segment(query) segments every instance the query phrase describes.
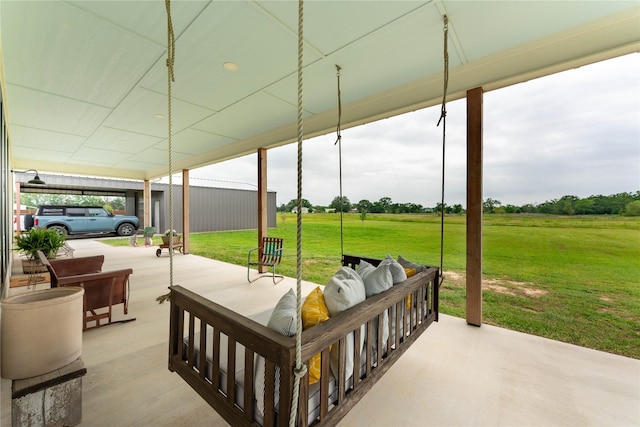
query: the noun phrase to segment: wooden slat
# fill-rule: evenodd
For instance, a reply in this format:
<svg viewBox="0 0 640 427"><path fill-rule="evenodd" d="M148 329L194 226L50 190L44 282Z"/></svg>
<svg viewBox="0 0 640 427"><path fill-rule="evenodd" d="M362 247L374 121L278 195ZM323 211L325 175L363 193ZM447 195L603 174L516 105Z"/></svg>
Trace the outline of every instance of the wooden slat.
<svg viewBox="0 0 640 427"><path fill-rule="evenodd" d="M254 353L249 347L245 347L244 381L243 385L244 393L244 409L245 417L249 422L253 421L254 413Z"/></svg>
<svg viewBox="0 0 640 427"><path fill-rule="evenodd" d="M396 320L395 325L395 349L399 349L401 335L402 321L401 315L404 303L404 299L394 305L396 306L395 315Z"/></svg>
<svg viewBox="0 0 640 427"><path fill-rule="evenodd" d="M199 364L198 362L200 377L203 381L206 376L206 364L207 366L206 357L206 351L207 345L206 340L207 336L207 326L205 322L201 318L200 323L200 335L199 350L200 348L199 355Z"/></svg>
<svg viewBox="0 0 640 427"><path fill-rule="evenodd" d="M195 332L194 334L195 329L194 325L195 319L193 315L189 315L189 323L188 328L189 326L188 343L188 356L187 363L190 368L193 368L195 361L195 345L194 347Z"/></svg>
<svg viewBox="0 0 640 427"><path fill-rule="evenodd" d="M211 380L214 387L216 391L219 390L220 386L220 331L214 327L213 340L213 345L212 370L212 376Z"/></svg>
<svg viewBox="0 0 640 427"><path fill-rule="evenodd" d="M265 384L264 407L264 412L263 416L264 422L264 426L273 426L275 423L274 398L275 392L275 363L267 359L265 362Z"/></svg>
<svg viewBox="0 0 640 427"><path fill-rule="evenodd" d="M320 380L320 420L322 421L328 415L328 407L329 385L330 357L329 348L325 348L321 353L321 370L322 374ZM339 378L342 378L342 389L344 389L344 361L343 357L340 357L341 361L340 372ZM339 351L342 356L344 349L344 340L339 344L340 346Z"/></svg>
<svg viewBox="0 0 640 427"><path fill-rule="evenodd" d="M376 354L377 358L376 362L379 366L382 361L382 354L383 326L383 315L381 314L379 315L378 316L378 326L377 331L375 331L377 335Z"/></svg>
<svg viewBox="0 0 640 427"><path fill-rule="evenodd" d="M305 376L301 379L300 384L299 392L298 415L297 419L299 427L308 427L308 416L307 416L309 408L308 407L309 381L309 373L307 372Z"/></svg>
<svg viewBox="0 0 640 427"><path fill-rule="evenodd" d="M228 336L227 357L227 399L230 405L234 405L235 401L235 375L236 353L236 342L233 338Z"/></svg>
<svg viewBox="0 0 640 427"><path fill-rule="evenodd" d="M366 334L366 356L365 360L366 366L366 377L369 377L371 374L371 370L373 359L373 355L371 350L372 346L373 334L373 321L369 320L367 323Z"/></svg>
<svg viewBox="0 0 640 427"><path fill-rule="evenodd" d="M362 365L361 360L361 352L357 351L354 355L354 364L353 387L354 389L358 387L360 383L361 379L360 374L360 366ZM362 332L361 328L354 329L354 343L360 343L362 339ZM340 394L341 399L344 399L344 395ZM357 372L355 369L357 366Z"/></svg>
<svg viewBox="0 0 640 427"><path fill-rule="evenodd" d="M280 427L288 427L291 412L294 380L293 370L296 364L295 343L288 349L281 351L278 361L278 365L281 367L280 372L280 385L279 394L281 397L279 401L278 408L279 414L286 414L278 417L278 423Z"/></svg>

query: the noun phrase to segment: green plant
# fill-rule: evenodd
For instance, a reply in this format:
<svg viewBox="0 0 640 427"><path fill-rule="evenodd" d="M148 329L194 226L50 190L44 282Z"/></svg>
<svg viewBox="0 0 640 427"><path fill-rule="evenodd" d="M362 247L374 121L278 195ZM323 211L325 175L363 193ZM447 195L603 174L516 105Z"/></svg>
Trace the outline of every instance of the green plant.
<svg viewBox="0 0 640 427"><path fill-rule="evenodd" d="M179 234L175 231L177 230L168 229L164 231L164 236L170 237L171 236L176 236Z"/></svg>
<svg viewBox="0 0 640 427"><path fill-rule="evenodd" d="M65 236L61 235L54 229L39 228L35 227L29 231L21 234L16 237L16 246L19 251L26 255L28 259L34 260L38 259L37 251L42 251L47 258L53 258L57 253L65 244Z"/></svg>

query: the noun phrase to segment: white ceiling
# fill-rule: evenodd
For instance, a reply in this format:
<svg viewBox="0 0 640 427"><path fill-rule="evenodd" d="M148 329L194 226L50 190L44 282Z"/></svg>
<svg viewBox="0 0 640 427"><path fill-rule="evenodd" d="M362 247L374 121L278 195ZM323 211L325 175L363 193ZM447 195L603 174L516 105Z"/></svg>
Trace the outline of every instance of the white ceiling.
<svg viewBox="0 0 640 427"><path fill-rule="evenodd" d="M440 103L443 89L443 14L448 15L450 63L449 100L463 97L468 89L481 86L487 91L578 66L640 50L640 1L314 1L306 0L304 15L304 84L305 138L334 131L337 119L336 63L342 67L343 128ZM166 18L165 1L26 1L0 0L1 75L10 142L12 167L53 172L150 180L168 174L167 120L155 118L156 113L167 115ZM173 91L173 170L190 169L295 141L297 106L297 1L175 1L171 12L177 40ZM239 70L231 73L222 68L225 62L237 63Z"/></svg>

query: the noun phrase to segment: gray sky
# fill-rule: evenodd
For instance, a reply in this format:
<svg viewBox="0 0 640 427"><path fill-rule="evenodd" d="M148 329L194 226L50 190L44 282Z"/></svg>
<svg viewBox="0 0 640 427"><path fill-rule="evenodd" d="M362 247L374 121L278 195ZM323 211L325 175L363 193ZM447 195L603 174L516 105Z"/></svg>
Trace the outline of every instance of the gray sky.
<svg viewBox="0 0 640 427"><path fill-rule="evenodd" d="M492 198L508 204L540 203L567 195L584 196L640 191L640 54L631 54L484 94L484 199ZM353 203L366 199L373 202L387 196L397 203L410 202L433 208L441 199L442 129L436 126L441 107L437 106L342 131L343 193ZM334 144L337 136L333 133L303 142L303 197L315 205L328 205L339 194L338 147ZM466 164L466 104L464 99L447 103L445 204L465 204ZM254 189L257 182L256 154L194 170L190 172L191 184ZM296 198L297 144L268 150L268 189L277 192L277 206Z"/></svg>

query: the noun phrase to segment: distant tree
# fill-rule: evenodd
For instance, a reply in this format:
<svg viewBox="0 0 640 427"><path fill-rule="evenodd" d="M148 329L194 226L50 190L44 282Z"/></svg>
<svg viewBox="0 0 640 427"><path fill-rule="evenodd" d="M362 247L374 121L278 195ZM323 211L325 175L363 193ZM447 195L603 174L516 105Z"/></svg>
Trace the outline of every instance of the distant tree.
<svg viewBox="0 0 640 427"><path fill-rule="evenodd" d="M452 206L452 213L456 214L460 214L464 212L464 210L461 204L456 204Z"/></svg>
<svg viewBox="0 0 640 427"><path fill-rule="evenodd" d="M630 202L625 206L624 215L627 216L640 216L640 200L635 200L631 202Z"/></svg>
<svg viewBox="0 0 640 427"><path fill-rule="evenodd" d="M434 207L433 211L437 213L441 213L443 210L443 204L440 202L439 201L435 207ZM446 211L446 204L444 205L445 209L445 213Z"/></svg>
<svg viewBox="0 0 640 427"><path fill-rule="evenodd" d="M483 212L486 213L493 213L495 212L495 208L501 206L501 201L490 198L487 198L483 203Z"/></svg>
<svg viewBox="0 0 640 427"><path fill-rule="evenodd" d="M360 200L356 205L357 210L358 208L358 212L369 212L372 206L372 204L369 200L363 199L364 200Z"/></svg>
<svg viewBox="0 0 640 427"><path fill-rule="evenodd" d="M360 218L364 226L364 223L366 219L367 215L367 211L365 210L361 211L360 212Z"/></svg>
<svg viewBox="0 0 640 427"><path fill-rule="evenodd" d="M580 199L575 202L574 206L574 210L575 214L580 215L586 215L594 213L594 200L590 198Z"/></svg>
<svg viewBox="0 0 640 427"><path fill-rule="evenodd" d="M114 210L125 210L125 198L121 197L114 197L116 198L112 198L108 199L108 203L112 206Z"/></svg>
<svg viewBox="0 0 640 427"><path fill-rule="evenodd" d="M382 212L388 212L389 210L389 208L392 202L392 199L388 197L382 197L378 202L380 205L382 209Z"/></svg>
<svg viewBox="0 0 640 427"><path fill-rule="evenodd" d="M520 213L520 208L516 206L509 204L508 204L503 207L504 213L510 214L515 213Z"/></svg>
<svg viewBox="0 0 640 427"><path fill-rule="evenodd" d="M21 203L28 206L51 205L69 205L92 206L99 206L110 205L111 208L115 210L125 210L125 201L124 197L109 197L82 195L49 194L31 193L23 193L21 196Z"/></svg>
<svg viewBox="0 0 640 427"><path fill-rule="evenodd" d="M290 202L285 205L285 211L287 212L291 212L297 205L297 199L291 199ZM313 206L308 200L303 198L301 201L302 207L306 207L307 208L311 211L313 211Z"/></svg>
<svg viewBox="0 0 640 427"><path fill-rule="evenodd" d="M341 196L336 196L328 207L336 209L336 212L348 212L351 208L351 204L349 200L346 196L342 196L342 198L339 197Z"/></svg>

